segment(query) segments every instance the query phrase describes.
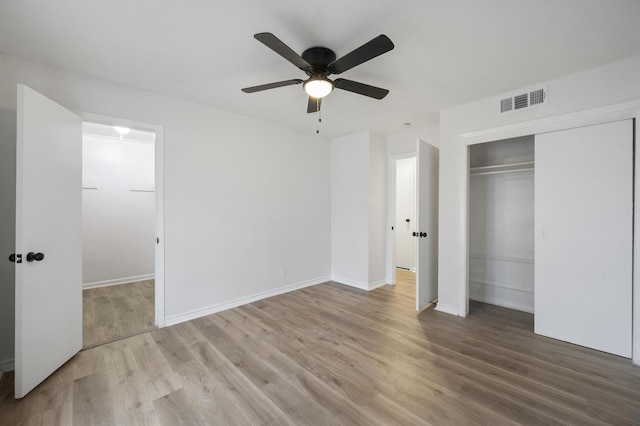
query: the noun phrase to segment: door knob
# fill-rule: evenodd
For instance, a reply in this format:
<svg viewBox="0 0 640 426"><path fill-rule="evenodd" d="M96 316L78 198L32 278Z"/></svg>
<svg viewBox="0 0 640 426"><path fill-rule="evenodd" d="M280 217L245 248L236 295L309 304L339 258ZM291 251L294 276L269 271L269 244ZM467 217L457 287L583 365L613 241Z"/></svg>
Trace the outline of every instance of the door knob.
<svg viewBox="0 0 640 426"><path fill-rule="evenodd" d="M15 262L16 258L16 257L15 253L12 253L9 257L9 261L14 262Z"/></svg>
<svg viewBox="0 0 640 426"><path fill-rule="evenodd" d="M39 253L29 252L26 257L27 262L37 261L41 261L44 259L44 255L43 253Z"/></svg>
<svg viewBox="0 0 640 426"><path fill-rule="evenodd" d="M410 222L410 218L405 219L406 222L409 223Z"/></svg>

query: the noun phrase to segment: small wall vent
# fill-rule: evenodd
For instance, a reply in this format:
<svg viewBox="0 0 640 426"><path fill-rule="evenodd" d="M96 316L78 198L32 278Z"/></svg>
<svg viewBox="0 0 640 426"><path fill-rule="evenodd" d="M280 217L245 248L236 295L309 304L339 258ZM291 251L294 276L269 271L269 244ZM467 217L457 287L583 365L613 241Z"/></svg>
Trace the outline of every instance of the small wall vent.
<svg viewBox="0 0 640 426"><path fill-rule="evenodd" d="M532 89L519 91L502 98L499 101L499 113L502 114L525 109L545 104L547 103L547 94L545 86Z"/></svg>

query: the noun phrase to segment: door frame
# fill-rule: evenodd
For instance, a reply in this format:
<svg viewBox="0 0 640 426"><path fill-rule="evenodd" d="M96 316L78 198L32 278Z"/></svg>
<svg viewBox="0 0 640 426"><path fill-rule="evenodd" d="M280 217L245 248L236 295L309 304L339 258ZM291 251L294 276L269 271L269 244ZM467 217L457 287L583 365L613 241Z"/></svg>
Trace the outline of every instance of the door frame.
<svg viewBox="0 0 640 426"><path fill-rule="evenodd" d="M164 209L164 131L163 126L154 124L136 121L129 119L85 112L76 112L84 121L99 124L113 126L124 126L145 131L152 131L156 134L154 147L155 163L155 234L157 238L157 242L155 252L155 285L154 289L155 311L155 326L162 329L165 325L165 232Z"/></svg>
<svg viewBox="0 0 640 426"><path fill-rule="evenodd" d="M409 152L411 153L400 154L389 156L387 167L388 172L387 177L387 238L386 236L387 245L386 249L387 255L386 280L389 285L396 285L396 267L395 230L390 229L394 226L396 217L396 190L397 168L397 161L404 159L417 157L417 152ZM416 271L418 268L418 262L416 262ZM416 161L416 168L418 166Z"/></svg>
<svg viewBox="0 0 640 426"><path fill-rule="evenodd" d="M464 317L468 315L469 309L469 291L468 287L469 271L468 253L469 249L468 233L469 221L469 162L468 147L471 145L499 140L598 124L627 119L635 119L634 130L634 147L636 141L640 141L640 100L639 100L533 120L461 134L459 140L463 149L458 150L458 163L467 165L461 169L461 212L465 215L461 223L461 234L463 241L457 254L458 265L462 268L462 273L458 275L458 315ZM640 266L640 206L634 202L633 209L633 268L632 283L633 289L632 360L634 364L640 365L640 279L636 279L636 272ZM634 200L640 200L640 173L634 172ZM634 171L640 165L640 150L636 149L634 153Z"/></svg>

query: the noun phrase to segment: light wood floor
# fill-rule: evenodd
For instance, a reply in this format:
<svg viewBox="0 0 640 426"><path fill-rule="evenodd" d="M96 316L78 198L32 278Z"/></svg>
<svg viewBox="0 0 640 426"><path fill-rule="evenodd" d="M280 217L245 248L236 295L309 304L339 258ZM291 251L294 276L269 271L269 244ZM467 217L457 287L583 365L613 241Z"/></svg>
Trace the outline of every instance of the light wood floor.
<svg viewBox="0 0 640 426"><path fill-rule="evenodd" d="M155 308L154 303L154 290L155 280L147 280L132 283L89 289L83 290L83 347L87 348L154 329Z"/></svg>
<svg viewBox="0 0 640 426"><path fill-rule="evenodd" d="M472 317L458 318L429 309L416 316L413 285L385 286L369 293L329 282L83 351L21 401L12 400L12 375L6 375L0 384L0 424L65 425L132 425L136 424L197 425L240 424L302 425L349 424L377 425L560 424L640 424L640 370L625 359L534 335L532 315L474 302Z"/></svg>

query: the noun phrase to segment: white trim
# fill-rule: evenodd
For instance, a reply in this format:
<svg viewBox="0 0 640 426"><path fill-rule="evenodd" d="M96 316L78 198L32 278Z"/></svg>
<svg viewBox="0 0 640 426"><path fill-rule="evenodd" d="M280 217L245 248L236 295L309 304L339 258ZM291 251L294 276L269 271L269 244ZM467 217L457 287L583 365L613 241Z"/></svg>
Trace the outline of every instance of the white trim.
<svg viewBox="0 0 640 426"><path fill-rule="evenodd" d="M438 302L436 305L435 310L441 312L457 316L459 315L459 311L455 307L446 305L444 305Z"/></svg>
<svg viewBox="0 0 640 426"><path fill-rule="evenodd" d="M640 100L633 101L559 115L461 134L459 143L463 146L459 153L458 162L467 166L460 168L460 179L461 183L459 221L461 227L458 260L459 267L464 271L463 276L458 283L458 311L449 307L445 307L439 310L464 316L468 314L468 298L469 294L468 285L469 276L468 251L468 228L469 164L468 146L476 144L505 139L610 122L627 119L636 119L635 130L636 128L635 141L640 142ZM635 169L634 237L633 248L634 255L633 264L634 275L633 284L633 303L632 360L634 364L640 365L640 279L635 280L635 272L640 266L640 154L636 148Z"/></svg>
<svg viewBox="0 0 640 426"><path fill-rule="evenodd" d="M369 291L371 291L381 287L387 285L386 280L379 280L379 281L372 283L369 284Z"/></svg>
<svg viewBox="0 0 640 426"><path fill-rule="evenodd" d="M461 138L467 146L487 142L555 131L633 118L637 118L637 111L640 107L640 100L634 101L597 108L569 113L523 122L516 123L504 126L480 130L461 134Z"/></svg>
<svg viewBox="0 0 640 426"><path fill-rule="evenodd" d="M163 326L170 326L195 319L230 309L257 301L307 287L324 283L330 280L329 277L321 277L315 279L289 285L272 290L262 292L249 296L236 299L231 301L210 306L184 313L167 317Z"/></svg>
<svg viewBox="0 0 640 426"><path fill-rule="evenodd" d="M165 326L165 212L164 191L165 187L164 182L164 128L159 125L156 129L155 160L155 200L156 204L155 209L156 213L155 217L156 221L155 225L157 241L156 247L155 258L155 323L156 327L161 328Z"/></svg>
<svg viewBox="0 0 640 426"><path fill-rule="evenodd" d="M635 122L634 126L635 130L634 141L635 156L634 163L634 176L635 180L634 185L634 210L633 214L634 220L633 257L633 270L632 274L633 284L633 300L632 304L633 308L632 317L633 315L632 334L632 362L640 367L640 279L636 279L638 268L640 268L640 207L637 206L640 204L640 105L637 105L635 113Z"/></svg>
<svg viewBox="0 0 640 426"><path fill-rule="evenodd" d="M164 196L164 129L162 125L148 123L87 112L80 111L76 111L82 118L85 121L109 125L119 125L141 130L146 130L155 132L155 222L156 236L159 242L156 244L155 255L155 325L159 328L165 327L165 223L164 219L165 215Z"/></svg>
<svg viewBox="0 0 640 426"><path fill-rule="evenodd" d="M332 276L331 280L335 282L340 284L345 285L366 291L371 291L384 285L386 285L386 281L382 280L372 283L361 282L347 278L336 276Z"/></svg>
<svg viewBox="0 0 640 426"><path fill-rule="evenodd" d="M126 277L115 279L100 281L89 283L83 283L82 290L87 289L111 286L125 284L153 279L155 278L155 274L146 274L144 275L134 276L130 277Z"/></svg>
<svg viewBox="0 0 640 426"><path fill-rule="evenodd" d="M331 281L341 284L356 288L361 290L370 291L374 290L385 285L386 285L386 281L382 280L372 283L361 282L347 278L336 276L332 276Z"/></svg>
<svg viewBox="0 0 640 426"><path fill-rule="evenodd" d="M2 373L12 371L16 370L15 369L15 362L14 358L10 358L0 361L0 378L2 375Z"/></svg>

